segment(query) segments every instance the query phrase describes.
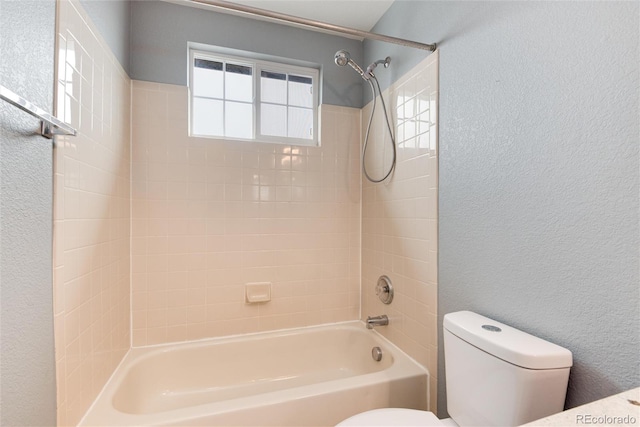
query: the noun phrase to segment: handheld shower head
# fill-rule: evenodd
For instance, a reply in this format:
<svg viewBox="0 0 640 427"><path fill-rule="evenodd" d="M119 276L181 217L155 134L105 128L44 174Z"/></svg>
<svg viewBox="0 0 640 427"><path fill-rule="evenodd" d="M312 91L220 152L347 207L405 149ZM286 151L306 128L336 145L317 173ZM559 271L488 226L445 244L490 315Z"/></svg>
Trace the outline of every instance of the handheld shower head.
<svg viewBox="0 0 640 427"><path fill-rule="evenodd" d="M345 50L341 50L337 51L334 58L336 65L341 66L343 66L347 65L350 59L350 53Z"/></svg>
<svg viewBox="0 0 640 427"><path fill-rule="evenodd" d="M368 78L365 74L361 67L350 58L350 53L344 50L340 50L335 53L334 60L337 66L344 66L349 65L359 74L366 80Z"/></svg>

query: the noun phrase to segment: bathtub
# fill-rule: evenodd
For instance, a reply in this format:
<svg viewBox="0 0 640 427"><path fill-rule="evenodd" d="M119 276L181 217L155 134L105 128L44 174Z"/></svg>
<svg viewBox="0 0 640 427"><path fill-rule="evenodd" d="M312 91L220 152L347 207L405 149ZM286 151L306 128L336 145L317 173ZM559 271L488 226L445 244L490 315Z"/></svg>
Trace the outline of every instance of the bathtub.
<svg viewBox="0 0 640 427"><path fill-rule="evenodd" d="M391 406L428 410L428 372L375 331L367 330L361 321L192 342L131 349L81 422L80 426L220 426L235 425L258 426L332 426L354 414L372 409ZM371 357L374 346L381 347L383 357L378 363Z"/></svg>

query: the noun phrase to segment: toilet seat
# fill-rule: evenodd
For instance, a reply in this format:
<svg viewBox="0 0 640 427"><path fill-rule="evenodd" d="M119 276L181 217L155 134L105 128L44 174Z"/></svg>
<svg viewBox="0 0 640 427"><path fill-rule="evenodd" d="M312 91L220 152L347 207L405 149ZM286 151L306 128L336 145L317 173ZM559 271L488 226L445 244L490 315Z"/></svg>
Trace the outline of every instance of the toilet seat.
<svg viewBox="0 0 640 427"><path fill-rule="evenodd" d="M340 422L336 427L355 427L359 426L363 427L402 426L443 426L443 423L431 412L419 410L396 408L384 408L364 412L353 416Z"/></svg>

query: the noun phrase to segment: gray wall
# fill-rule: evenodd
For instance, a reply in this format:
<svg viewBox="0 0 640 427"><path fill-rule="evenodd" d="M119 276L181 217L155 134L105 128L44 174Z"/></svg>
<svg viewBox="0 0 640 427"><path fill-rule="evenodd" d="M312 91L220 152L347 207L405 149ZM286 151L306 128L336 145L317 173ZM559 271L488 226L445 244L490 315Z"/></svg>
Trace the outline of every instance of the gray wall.
<svg viewBox="0 0 640 427"><path fill-rule="evenodd" d="M27 426L56 425L55 378L52 299L52 142L38 135L39 121L0 100L0 334L1 338L0 381L2 385L0 396L0 426ZM55 0L37 0L33 1L0 1L0 84L21 95L46 110L52 112L55 26Z"/></svg>
<svg viewBox="0 0 640 427"><path fill-rule="evenodd" d="M130 32L131 0L80 0L80 2L106 42L116 57L127 74L130 74Z"/></svg>
<svg viewBox="0 0 640 427"><path fill-rule="evenodd" d="M426 42L440 43L439 234L439 302L440 326L444 313L470 309L567 347L574 355L567 406L571 407L640 385L639 226L639 2L413 2L397 1L373 30ZM389 54L394 59L388 80L392 80L426 57L424 52L365 42L365 63ZM439 416L446 415L443 346L439 339Z"/></svg>
<svg viewBox="0 0 640 427"><path fill-rule="evenodd" d="M333 63L335 51L346 48L357 62L362 60L362 43L358 41L286 26L157 1L134 1L132 5L131 30L131 79L187 86L187 42L195 42L320 64L323 72L323 81L321 99L322 103L345 106L362 107L362 86L360 77L352 70L337 66Z"/></svg>

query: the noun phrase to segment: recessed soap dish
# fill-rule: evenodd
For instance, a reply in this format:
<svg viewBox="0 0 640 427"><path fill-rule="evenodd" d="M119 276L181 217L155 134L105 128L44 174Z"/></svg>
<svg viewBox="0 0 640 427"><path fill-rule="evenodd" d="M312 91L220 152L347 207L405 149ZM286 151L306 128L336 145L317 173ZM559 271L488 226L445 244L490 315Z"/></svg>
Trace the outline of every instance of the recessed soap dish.
<svg viewBox="0 0 640 427"><path fill-rule="evenodd" d="M271 300L271 282L256 282L252 283L245 283L245 301L248 303L260 303L267 302Z"/></svg>

